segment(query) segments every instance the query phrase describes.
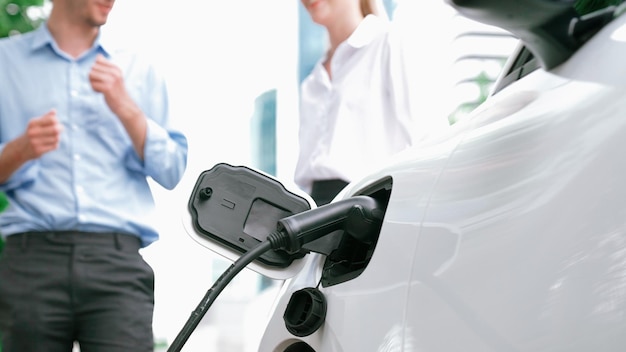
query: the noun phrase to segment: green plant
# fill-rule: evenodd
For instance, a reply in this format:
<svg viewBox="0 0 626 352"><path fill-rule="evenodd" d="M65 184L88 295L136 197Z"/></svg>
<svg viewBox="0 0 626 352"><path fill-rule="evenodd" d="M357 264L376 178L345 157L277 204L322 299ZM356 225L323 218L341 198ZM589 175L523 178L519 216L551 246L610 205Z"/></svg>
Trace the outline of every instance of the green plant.
<svg viewBox="0 0 626 352"><path fill-rule="evenodd" d="M625 1L623 0L577 0L574 6L578 13L582 15L590 13L597 10L602 9L609 6L615 6L619 5Z"/></svg>
<svg viewBox="0 0 626 352"><path fill-rule="evenodd" d="M24 33L32 30L45 20L46 14L44 8L44 4L50 0L0 0L0 38L21 33Z"/></svg>
<svg viewBox="0 0 626 352"><path fill-rule="evenodd" d="M462 103L448 116L449 124L454 124L468 114L485 101L489 94L491 88L495 81L495 78L491 78L486 72L482 71L467 81L476 85L479 90L479 96L475 100ZM502 68L504 60L500 60L499 64Z"/></svg>

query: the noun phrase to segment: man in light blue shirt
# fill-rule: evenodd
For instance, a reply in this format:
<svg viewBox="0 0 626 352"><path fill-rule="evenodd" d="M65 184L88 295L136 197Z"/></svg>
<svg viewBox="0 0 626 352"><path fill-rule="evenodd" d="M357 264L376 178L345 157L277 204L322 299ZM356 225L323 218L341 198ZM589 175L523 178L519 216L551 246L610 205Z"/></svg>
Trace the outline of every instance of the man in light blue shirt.
<svg viewBox="0 0 626 352"><path fill-rule="evenodd" d="M73 342L78 341L82 351L152 351L152 317L154 294L154 273L137 251L158 239L152 216L154 205L148 178L171 191L181 179L187 163L187 141L184 135L171 129L168 112L168 99L164 82L151 66L128 51L117 49L101 37L100 28L105 23L114 1L55 0L48 21L33 32L0 40L0 191L5 192L10 205L0 216L0 232L6 239L6 246L0 260L0 330L3 352L71 351Z"/></svg>

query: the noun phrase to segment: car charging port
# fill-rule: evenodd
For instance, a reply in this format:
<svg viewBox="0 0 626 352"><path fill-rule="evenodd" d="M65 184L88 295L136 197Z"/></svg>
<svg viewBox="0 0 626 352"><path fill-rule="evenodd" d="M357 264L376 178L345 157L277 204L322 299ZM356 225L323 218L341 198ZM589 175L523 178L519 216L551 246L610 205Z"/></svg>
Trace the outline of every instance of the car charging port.
<svg viewBox="0 0 626 352"><path fill-rule="evenodd" d="M322 273L321 281L322 287L328 287L351 280L359 276L366 268L374 252L380 233L382 221L375 226L369 223L366 217L359 213L359 208L352 208L348 217L344 231L327 237L327 241L334 240L331 248L324 249L327 255ZM390 198L392 186L392 177L387 177L359 191L355 196L364 195L376 200L379 206L377 211L382 212L376 216L383 219ZM316 242L312 242L309 246L315 246Z"/></svg>

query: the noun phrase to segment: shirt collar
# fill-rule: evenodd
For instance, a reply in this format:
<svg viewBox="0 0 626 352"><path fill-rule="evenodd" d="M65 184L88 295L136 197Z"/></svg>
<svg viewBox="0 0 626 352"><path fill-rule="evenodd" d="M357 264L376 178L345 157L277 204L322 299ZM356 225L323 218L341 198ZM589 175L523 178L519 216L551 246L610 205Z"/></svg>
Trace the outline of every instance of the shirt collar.
<svg viewBox="0 0 626 352"><path fill-rule="evenodd" d="M32 51L37 50L49 44L55 51L60 52L56 43L54 39L48 29L47 22L42 24L35 30L33 32L34 37L31 46ZM112 51L112 47L110 43L106 38L102 36L102 31L100 31L90 51L97 50L103 53L105 57L109 58Z"/></svg>
<svg viewBox="0 0 626 352"><path fill-rule="evenodd" d="M377 16L370 14L365 17L346 41L347 44L355 48L359 48L367 45L370 43L381 34L386 32L388 26L387 22Z"/></svg>

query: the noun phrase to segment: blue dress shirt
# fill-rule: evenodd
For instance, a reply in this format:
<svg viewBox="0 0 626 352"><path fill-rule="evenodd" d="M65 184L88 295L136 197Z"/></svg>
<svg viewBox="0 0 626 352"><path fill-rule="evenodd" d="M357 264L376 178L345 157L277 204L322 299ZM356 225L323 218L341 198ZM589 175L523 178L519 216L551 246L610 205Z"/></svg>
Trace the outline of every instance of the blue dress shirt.
<svg viewBox="0 0 626 352"><path fill-rule="evenodd" d="M187 164L187 141L184 135L170 128L167 93L165 84L152 67L131 53L106 44L100 35L91 49L75 60L60 50L44 23L37 30L18 36L0 40L0 154L7 143L25 132L29 120L42 115L54 108L63 127L59 148L27 163L12 175L8 181L0 185L0 190L6 193L10 205L0 216L0 232L4 237L19 232L73 230L99 232L115 231L139 235L145 247L159 238L154 225L154 203L148 177L170 191L176 186L182 177ZM143 161L139 158L122 124L108 107L102 94L94 91L87 76L99 52L123 71L127 91L149 119Z"/></svg>

